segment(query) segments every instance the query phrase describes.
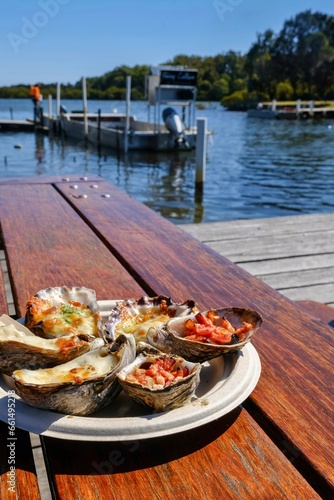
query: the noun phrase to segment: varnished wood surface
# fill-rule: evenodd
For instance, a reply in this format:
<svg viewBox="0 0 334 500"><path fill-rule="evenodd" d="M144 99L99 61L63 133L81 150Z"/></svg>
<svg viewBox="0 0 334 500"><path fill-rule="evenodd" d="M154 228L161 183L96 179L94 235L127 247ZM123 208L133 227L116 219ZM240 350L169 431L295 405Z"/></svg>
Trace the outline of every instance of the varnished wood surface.
<svg viewBox="0 0 334 500"><path fill-rule="evenodd" d="M127 267L137 272L154 292L170 294L178 301L193 297L202 308L232 305L255 308L263 315L264 323L259 334L255 336L253 342L260 355L262 363L262 373L259 383L252 395L253 402L263 410L267 419L280 429L282 433L294 446L299 457L303 457L308 465L323 477L329 488L334 488L334 458L328 446L333 434L333 410L332 391L334 380L332 367L333 353L333 332L283 296L191 237L180 228L174 226L108 183L101 182L99 189L92 190L85 184L81 186L81 193L86 194L88 198L73 198L68 186L62 183L57 187L105 240L117 255L121 255ZM110 194L110 198L101 197L106 193ZM299 428L303 421L303 433Z"/></svg>
<svg viewBox="0 0 334 500"><path fill-rule="evenodd" d="M17 185L0 186L0 212L3 236L5 241L10 271L15 278L13 286L13 295L18 315L24 316L27 299L42 289L50 286L77 285L95 289L100 301L116 295L120 298L126 298L130 295L140 295L144 293L142 289L104 245L89 229L83 221L51 185L43 184L39 185L31 184L24 187ZM75 189L69 187L72 193L76 193Z"/></svg>
<svg viewBox="0 0 334 500"><path fill-rule="evenodd" d="M329 324L330 326L334 327L334 308L318 302L310 301L298 301L298 305L299 305L308 311L314 316Z"/></svg>
<svg viewBox="0 0 334 500"><path fill-rule="evenodd" d="M43 438L47 457L57 457L46 464L55 480L54 485L55 499L64 500L71 498L89 500L101 499L130 500L134 498L141 500L160 499L173 500L177 498L205 500L218 498L247 500L255 498L300 500L320 498L301 477L284 455L272 446L271 442L258 426L240 407L226 417L198 429L180 434L150 440L109 443L78 443L64 442L51 438Z"/></svg>
<svg viewBox="0 0 334 500"><path fill-rule="evenodd" d="M3 314L8 314L8 309L6 296L5 289L5 285L4 281L3 274L1 267L0 268L0 315Z"/></svg>
<svg viewBox="0 0 334 500"><path fill-rule="evenodd" d="M84 183L91 184L97 181L101 181L101 177L94 175L89 175L85 176L79 175L72 174L68 175L43 176L23 177L17 177L1 179L1 185L5 186L6 185L14 184L18 185L37 184L50 184L58 182L67 182L71 185L77 185L84 182Z"/></svg>
<svg viewBox="0 0 334 500"><path fill-rule="evenodd" d="M298 481L305 498L312 498L312 492L296 470L284 457L288 449L293 450L292 461L298 455L300 470L312 471L311 485L327 499L333 491L333 458L330 448L333 432L331 415L333 378L332 368L333 340L331 329L269 287L191 237L181 229L169 223L107 182L98 182L98 189L83 181L75 191L68 183L60 182L55 185L62 196L50 185L0 186L0 216L9 268L14 280L14 295L19 315L23 315L27 298L41 288L63 284L88 286L96 289L98 299L136 297L142 294L166 293L176 300L195 299L201 308L233 305L257 309L263 315L264 323L253 342L260 355L262 366L261 378L251 398L252 404L260 411L266 426L271 426L284 436L279 450L244 410L222 436L202 447L203 432L193 431L191 441L181 441L180 450L192 449L184 456L173 456L165 451L165 461L152 469L153 464L144 460L145 466L140 470L136 453L124 464L126 476L117 469L117 479L122 482L128 474L133 496L139 480L149 479L152 493L155 489L162 495L163 484L159 484L159 472L166 478L174 471L173 482L182 490L186 483L179 477L183 468L191 467L197 476L209 457L209 463L220 453L219 470L235 470L235 464L241 462L241 472L238 481L227 474L214 473L228 490L229 498L250 498L248 488L254 492L268 488L277 495L267 498L299 498ZM110 444L69 443L44 438L49 468L53 475L58 498L71 498L64 496L66 490L75 492L89 482L84 467L80 470L79 457L84 452L90 468L93 460L100 464L109 454ZM92 489L89 494L102 493L111 483L110 475L93 473L96 490ZM152 457L157 442L145 442L139 453ZM161 444L163 450L174 443L174 439L165 438ZM68 453L71 458L66 472L62 462ZM216 422L207 432L219 433ZM263 471L263 464L269 461L273 465ZM249 494L237 497L240 488ZM193 457L200 466L193 465L188 457ZM76 460L71 449L80 451ZM209 482L211 477L205 470L205 481ZM228 424L222 418L221 428ZM91 498L86 496L74 496L73 498ZM110 498L124 498L115 494ZM189 445L195 441L195 449ZM289 488L289 477L293 486Z"/></svg>

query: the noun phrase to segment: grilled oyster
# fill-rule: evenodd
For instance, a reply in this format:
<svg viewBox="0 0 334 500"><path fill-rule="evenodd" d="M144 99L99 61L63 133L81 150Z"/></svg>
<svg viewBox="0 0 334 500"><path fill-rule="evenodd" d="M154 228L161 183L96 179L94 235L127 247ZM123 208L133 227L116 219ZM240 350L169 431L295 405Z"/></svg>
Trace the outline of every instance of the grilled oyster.
<svg viewBox="0 0 334 500"><path fill-rule="evenodd" d="M67 363L48 369L29 370L25 369L14 371L12 375L17 392L25 402L33 407L60 412L66 414L86 416L95 412L113 401L121 390L116 374L135 359L136 346L132 336L121 335L113 343L91 351Z"/></svg>
<svg viewBox="0 0 334 500"><path fill-rule="evenodd" d="M22 368L30 368L32 369L50 367L69 361L86 352L90 349L90 344L74 335L67 335L58 339L44 339L36 336L21 324L8 316L2 315L0 318L0 372L11 375L13 371Z"/></svg>
<svg viewBox="0 0 334 500"><path fill-rule="evenodd" d="M107 341L113 340L122 333L131 334L134 336L136 343L146 341L146 334L149 328L158 328L172 318L187 315L196 310L194 301L188 300L180 304L173 302L171 298L163 295L152 297L148 297L144 296L137 300L131 299L118 302L116 306L111 312L105 325L105 337Z"/></svg>
<svg viewBox="0 0 334 500"><path fill-rule="evenodd" d="M245 344L249 342L252 336L258 329L262 322L262 318L259 313L250 309L231 307L232 308L211 309L207 311L189 315L185 317L171 319L168 323L161 328L157 329L151 328L147 334L147 342L151 345L166 353L173 353L183 357L188 360L194 362L203 362L219 356L228 352L233 352L242 348Z"/></svg>
<svg viewBox="0 0 334 500"><path fill-rule="evenodd" d="M29 300L26 307L25 326L38 336L45 338L55 338L70 334L74 334L88 340L99 336L102 326L95 291L84 287L73 287L69 288L65 286L61 287L51 287L40 291Z"/></svg>
<svg viewBox="0 0 334 500"><path fill-rule="evenodd" d="M193 395L200 381L200 377L201 365L197 363L191 363L177 356L142 351L133 362L118 373L117 377L125 393L137 402L144 405L159 411L166 411L181 406Z"/></svg>

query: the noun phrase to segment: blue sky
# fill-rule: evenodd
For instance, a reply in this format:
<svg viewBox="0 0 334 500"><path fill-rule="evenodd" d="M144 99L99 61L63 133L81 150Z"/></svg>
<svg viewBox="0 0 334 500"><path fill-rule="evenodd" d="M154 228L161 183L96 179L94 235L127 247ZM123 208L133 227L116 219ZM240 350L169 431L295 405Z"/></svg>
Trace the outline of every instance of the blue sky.
<svg viewBox="0 0 334 500"><path fill-rule="evenodd" d="M130 66L145 64L152 65L161 64L179 54L211 56L230 50L246 53L256 39L256 35L270 28L277 34L286 20L307 9L334 15L334 4L333 0L232 0L11 0L0 4L0 86L22 83L29 84L38 81L45 83L57 82L64 83L75 83L83 76L90 77L99 76L123 64Z"/></svg>

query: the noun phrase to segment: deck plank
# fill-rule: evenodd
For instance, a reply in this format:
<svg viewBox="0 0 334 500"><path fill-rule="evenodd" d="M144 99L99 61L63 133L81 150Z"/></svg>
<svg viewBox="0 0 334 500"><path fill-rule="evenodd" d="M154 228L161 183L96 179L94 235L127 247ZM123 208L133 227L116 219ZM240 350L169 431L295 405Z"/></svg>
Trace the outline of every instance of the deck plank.
<svg viewBox="0 0 334 500"><path fill-rule="evenodd" d="M232 240L214 241L210 241L209 246L216 251L234 261L241 262L255 260L261 260L283 258L285 257L309 255L314 253L321 254L333 252L334 230L322 231L312 232L312 237L307 233L283 234L271 235L260 237L236 238ZM208 242L204 241L207 245Z"/></svg>
<svg viewBox="0 0 334 500"><path fill-rule="evenodd" d="M181 226L188 229L186 230L195 237L203 241L218 240L224 240L240 238L258 237L279 235L286 234L294 234L306 232L310 233L312 232L334 230L334 216L330 213L324 213L320 214L310 214L291 216L285 216L272 218L244 219L229 221L210 222L199 224L186 224Z"/></svg>
<svg viewBox="0 0 334 500"><path fill-rule="evenodd" d="M186 225L180 226L182 229L241 267L292 300L312 300L334 306L334 216L331 212L327 214L313 214L262 219L229 221Z"/></svg>

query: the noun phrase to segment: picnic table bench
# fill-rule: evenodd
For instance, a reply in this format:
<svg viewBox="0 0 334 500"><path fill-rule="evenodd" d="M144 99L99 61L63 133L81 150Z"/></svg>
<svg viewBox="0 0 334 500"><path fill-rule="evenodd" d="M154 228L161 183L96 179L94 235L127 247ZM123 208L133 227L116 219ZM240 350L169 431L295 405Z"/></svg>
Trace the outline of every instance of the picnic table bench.
<svg viewBox="0 0 334 500"><path fill-rule="evenodd" d="M331 309L310 303L296 304L184 232L182 228L167 221L108 182L98 178L70 178L65 180L58 178L37 178L0 184L0 218L2 239L7 261L17 319L24 316L27 300L41 289L54 286L84 286L94 289L99 300L135 298L165 294L180 302L192 298L199 308L238 306L256 309L263 316L263 325L251 341L261 360L262 371L257 385L248 399L227 414L202 426L179 433L147 439L123 441L91 441L64 439L40 435L51 492L55 499L105 499L200 498L248 499L252 498L293 499L333 498L334 488L333 427L333 341ZM38 499L39 495L28 432L17 428L15 494L8 487L8 451L5 447L8 437L6 419L1 419L1 468L0 495L2 499L22 498ZM0 304L3 314L7 311L3 281L0 285Z"/></svg>

